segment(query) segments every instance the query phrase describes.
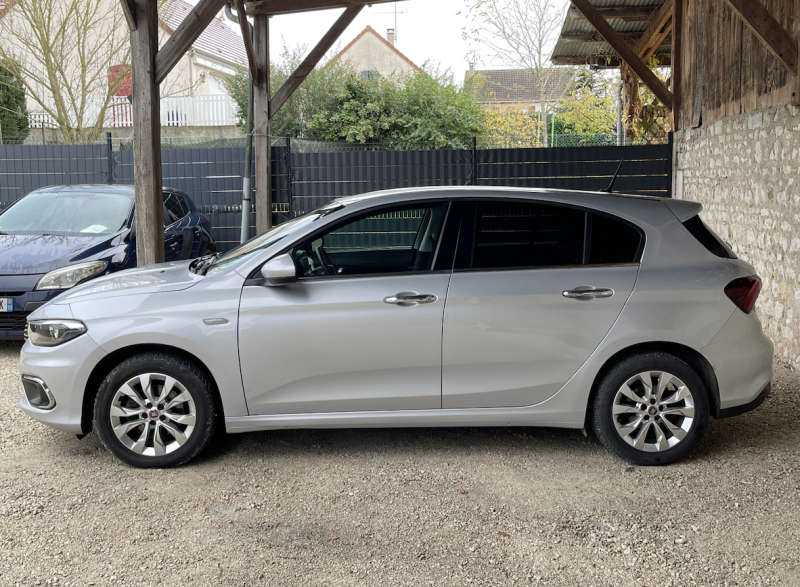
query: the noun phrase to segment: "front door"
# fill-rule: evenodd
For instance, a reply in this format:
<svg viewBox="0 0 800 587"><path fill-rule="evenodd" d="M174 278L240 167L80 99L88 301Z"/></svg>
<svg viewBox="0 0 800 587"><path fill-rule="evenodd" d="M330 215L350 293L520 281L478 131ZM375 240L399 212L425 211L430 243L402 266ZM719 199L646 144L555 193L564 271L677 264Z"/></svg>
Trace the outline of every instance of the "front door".
<svg viewBox="0 0 800 587"><path fill-rule="evenodd" d="M250 415L322 412L429 409L441 407L441 346L443 310L451 271L433 269L448 205L444 203L418 203L356 215L294 246L290 252L297 268L298 282L280 286L245 286L242 293L239 324L240 362Z"/></svg>
<svg viewBox="0 0 800 587"><path fill-rule="evenodd" d="M641 234L637 229L617 219L576 208L539 203L488 201L477 203L477 211L465 214L461 232L475 238L460 239L458 257L449 289L444 324L443 347L443 408L504 407L528 406L546 400L562 387L599 345L619 315L634 286L637 276Z"/></svg>

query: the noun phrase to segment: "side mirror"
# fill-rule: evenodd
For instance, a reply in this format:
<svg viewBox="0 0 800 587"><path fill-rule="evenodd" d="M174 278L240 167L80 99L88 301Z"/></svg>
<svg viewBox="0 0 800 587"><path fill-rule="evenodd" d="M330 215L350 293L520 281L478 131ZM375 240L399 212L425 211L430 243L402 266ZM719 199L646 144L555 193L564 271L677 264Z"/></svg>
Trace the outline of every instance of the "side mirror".
<svg viewBox="0 0 800 587"><path fill-rule="evenodd" d="M267 261L262 267L260 273L263 278L267 280L267 285L281 285L291 283L296 281L296 268L294 262L289 254L282 254Z"/></svg>

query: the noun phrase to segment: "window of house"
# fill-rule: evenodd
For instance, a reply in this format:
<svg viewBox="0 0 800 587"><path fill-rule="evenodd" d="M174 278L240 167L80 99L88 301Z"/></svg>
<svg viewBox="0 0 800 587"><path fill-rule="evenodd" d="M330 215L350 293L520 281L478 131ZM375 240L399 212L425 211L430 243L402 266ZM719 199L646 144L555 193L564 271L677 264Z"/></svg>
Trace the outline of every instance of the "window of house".
<svg viewBox="0 0 800 587"><path fill-rule="evenodd" d="M118 96L129 96L132 92L132 85L131 66L128 64L114 65L109 67L108 80L109 88L113 90L113 95Z"/></svg>
<svg viewBox="0 0 800 587"><path fill-rule="evenodd" d="M535 203L495 202L491 201L478 204L472 267L476 269L496 269L552 266L581 265L583 261L585 226L585 211L566 207Z"/></svg>
<svg viewBox="0 0 800 587"><path fill-rule="evenodd" d="M592 214L589 259L589 264L614 264L635 262L641 244L641 234L632 226L619 220L600 214Z"/></svg>
<svg viewBox="0 0 800 587"><path fill-rule="evenodd" d="M324 234L315 236L295 247L292 253L298 272L298 276L309 277L344 275L360 275L430 270L444 223L448 204L436 203L425 205L418 204L368 213L336 227Z"/></svg>

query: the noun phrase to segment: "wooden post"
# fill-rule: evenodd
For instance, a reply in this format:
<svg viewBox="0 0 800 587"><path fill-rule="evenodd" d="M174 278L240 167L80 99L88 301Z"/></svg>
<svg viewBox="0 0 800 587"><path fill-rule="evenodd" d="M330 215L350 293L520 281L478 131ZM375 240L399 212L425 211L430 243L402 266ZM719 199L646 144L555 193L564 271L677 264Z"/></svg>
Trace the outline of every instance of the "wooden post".
<svg viewBox="0 0 800 587"><path fill-rule="evenodd" d="M254 134L253 138L255 154L255 187L256 231L258 235L271 228L272 224L271 163L271 153L269 111L270 94L269 77L269 16L259 14L254 17L254 48L259 74L259 84L254 86Z"/></svg>
<svg viewBox="0 0 800 587"><path fill-rule="evenodd" d="M158 48L158 23L157 0L133 0L132 5L135 28L130 34L131 39L133 138L135 208L137 264L141 266L164 262L164 235L160 130L160 102L159 87L155 77L155 58Z"/></svg>
<svg viewBox="0 0 800 587"><path fill-rule="evenodd" d="M678 130L682 128L682 88L683 80L682 59L684 0L675 0L674 9L672 19L673 23L672 30L672 52L671 75L671 86L673 97L672 122L672 131Z"/></svg>

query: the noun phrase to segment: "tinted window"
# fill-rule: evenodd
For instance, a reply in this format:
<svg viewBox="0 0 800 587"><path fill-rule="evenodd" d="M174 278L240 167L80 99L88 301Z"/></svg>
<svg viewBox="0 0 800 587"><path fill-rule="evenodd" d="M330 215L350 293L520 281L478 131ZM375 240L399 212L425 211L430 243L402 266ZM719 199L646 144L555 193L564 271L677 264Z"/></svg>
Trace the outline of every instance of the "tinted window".
<svg viewBox="0 0 800 587"><path fill-rule="evenodd" d="M183 198L178 194L170 192L163 192L164 202L164 223L166 227L176 222L186 216L189 212L184 207Z"/></svg>
<svg viewBox="0 0 800 587"><path fill-rule="evenodd" d="M704 224L698 214L682 224L709 252L719 257L735 259L737 258L735 254L720 237Z"/></svg>
<svg viewBox="0 0 800 587"><path fill-rule="evenodd" d="M446 216L447 204L442 203L424 207L419 206L398 208L360 216L321 235L313 237L297 246L292 252L299 276L308 277L332 275L354 275L416 271L425 271L430 269Z"/></svg>
<svg viewBox="0 0 800 587"><path fill-rule="evenodd" d="M640 232L628 224L601 214L592 214L589 259L589 263L594 264L628 263L636 261L638 251L640 246L641 236Z"/></svg>
<svg viewBox="0 0 800 587"><path fill-rule="evenodd" d="M472 267L486 269L574 265L580 265L583 260L585 225L585 212L571 208L542 204L499 202L483 202L478 204L475 245Z"/></svg>

